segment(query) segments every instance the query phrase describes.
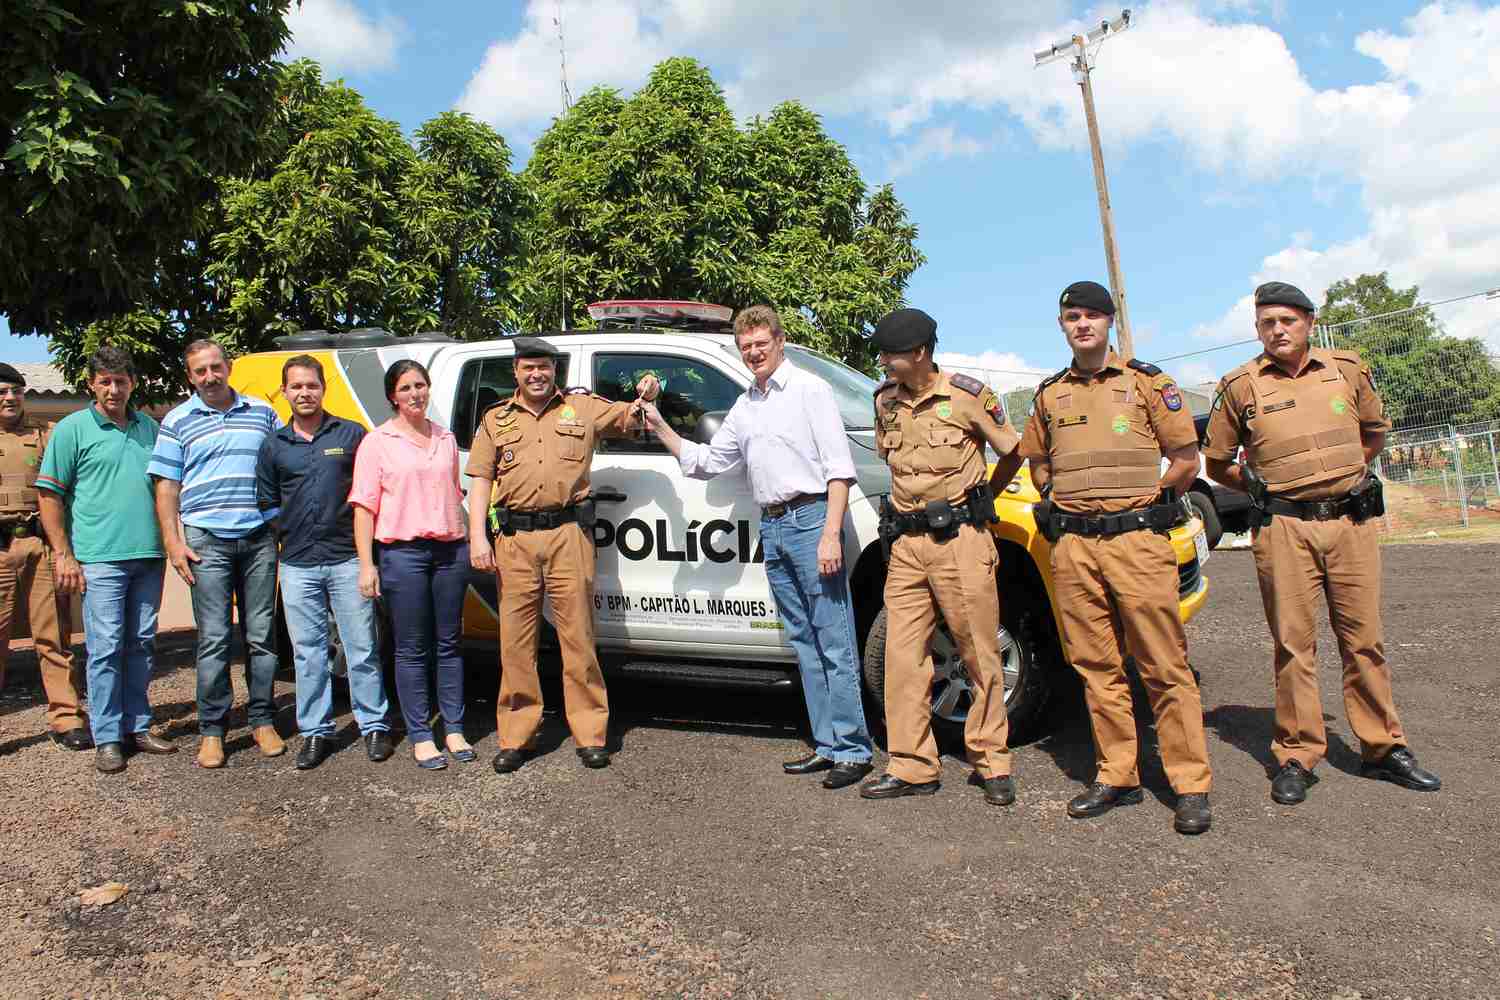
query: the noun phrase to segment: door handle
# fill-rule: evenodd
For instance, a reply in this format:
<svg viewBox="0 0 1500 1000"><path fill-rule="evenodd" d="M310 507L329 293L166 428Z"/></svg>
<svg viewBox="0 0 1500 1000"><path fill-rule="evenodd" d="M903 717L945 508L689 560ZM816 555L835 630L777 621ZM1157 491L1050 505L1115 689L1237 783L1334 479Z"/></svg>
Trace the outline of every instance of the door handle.
<svg viewBox="0 0 1500 1000"><path fill-rule="evenodd" d="M623 502L628 499L627 494L609 487L594 489L591 494L592 498L597 502L615 503L619 502Z"/></svg>

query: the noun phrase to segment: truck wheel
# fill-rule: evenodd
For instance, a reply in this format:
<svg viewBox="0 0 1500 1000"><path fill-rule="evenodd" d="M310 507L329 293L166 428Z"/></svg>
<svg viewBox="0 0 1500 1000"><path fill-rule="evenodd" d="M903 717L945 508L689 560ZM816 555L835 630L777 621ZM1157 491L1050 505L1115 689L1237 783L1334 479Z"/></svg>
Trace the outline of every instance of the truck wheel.
<svg viewBox="0 0 1500 1000"><path fill-rule="evenodd" d="M1051 684L1045 634L1039 630L1040 612L1004 609L999 633L1010 741L1013 746L1041 736ZM934 670L930 701L935 738L947 746L962 746L964 725L974 698L968 673L946 623L939 617L930 648ZM885 649L887 630L887 610L880 609L867 637L863 660L863 674L867 690L883 713L885 702Z"/></svg>
<svg viewBox="0 0 1500 1000"><path fill-rule="evenodd" d="M1187 494L1187 499L1204 526L1207 544L1209 549L1213 549L1217 547L1223 535L1223 529L1217 512L1210 497L1198 491L1192 491Z"/></svg>

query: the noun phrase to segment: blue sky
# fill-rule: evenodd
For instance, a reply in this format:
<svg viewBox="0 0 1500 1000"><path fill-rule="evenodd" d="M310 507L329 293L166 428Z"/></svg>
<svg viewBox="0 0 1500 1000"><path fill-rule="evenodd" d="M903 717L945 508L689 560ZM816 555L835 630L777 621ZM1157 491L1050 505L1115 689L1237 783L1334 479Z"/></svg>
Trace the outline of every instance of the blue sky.
<svg viewBox="0 0 1500 1000"><path fill-rule="evenodd" d="M561 10L573 95L600 83L631 92L661 57L690 54L708 65L742 118L795 98L817 111L872 184L890 180L921 230L920 245L930 260L911 281L909 300L935 315L948 361L995 369L997 383L1027 382L1004 372L1055 369L1067 361L1053 305L1062 286L1081 277L1107 281L1079 93L1065 64L1032 69L1031 52L1120 9L1048 0L1002 4L768 0L631 0L405 3L370 0L306 0L294 16L292 54L316 57L407 130L455 106L495 124L522 162L560 104L555 16ZM1147 359L1207 351L1166 365L1187 383L1214 377L1249 356L1249 347L1214 348L1250 337L1249 291L1272 277L1301 284L1314 297L1340 277L1384 268L1399 285L1420 284L1426 299L1448 298L1500 286L1500 185L1491 166L1500 137L1500 6L1450 3L1235 0L1153 0L1132 6L1134 26L1099 49L1094 80L1137 354ZM1442 315L1454 332L1484 336L1500 351L1500 301L1460 302ZM46 342L2 334L0 352L14 360L44 360Z"/></svg>

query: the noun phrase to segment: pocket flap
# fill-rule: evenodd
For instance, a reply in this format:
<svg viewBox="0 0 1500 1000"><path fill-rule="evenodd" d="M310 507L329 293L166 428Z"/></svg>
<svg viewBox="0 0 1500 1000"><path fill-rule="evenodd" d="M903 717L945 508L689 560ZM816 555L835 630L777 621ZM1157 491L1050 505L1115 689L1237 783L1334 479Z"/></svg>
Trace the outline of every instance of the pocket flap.
<svg viewBox="0 0 1500 1000"><path fill-rule="evenodd" d="M558 424L556 428L558 434L565 436L577 438L581 438L584 434L585 429L582 425Z"/></svg>
<svg viewBox="0 0 1500 1000"><path fill-rule="evenodd" d="M951 446L961 444L966 436L963 429L956 427L944 425L931 427L928 436L929 444L935 446Z"/></svg>
<svg viewBox="0 0 1500 1000"><path fill-rule="evenodd" d="M883 432L880 438L880 447L888 451L899 449L902 442L902 432L898 430Z"/></svg>
<svg viewBox="0 0 1500 1000"><path fill-rule="evenodd" d="M518 429L502 433L494 442L496 447L511 445L520 440L522 436L522 432Z"/></svg>

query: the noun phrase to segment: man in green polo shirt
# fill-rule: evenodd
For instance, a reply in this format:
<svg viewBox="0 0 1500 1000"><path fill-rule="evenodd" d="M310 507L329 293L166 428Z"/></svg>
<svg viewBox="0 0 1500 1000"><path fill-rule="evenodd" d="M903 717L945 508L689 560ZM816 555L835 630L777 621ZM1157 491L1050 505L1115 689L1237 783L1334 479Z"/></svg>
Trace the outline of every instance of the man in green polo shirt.
<svg viewBox="0 0 1500 1000"><path fill-rule="evenodd" d="M135 383L133 362L126 352L106 345L89 357L89 386L96 402L57 423L37 477L42 523L56 557L54 573L60 592L82 591L92 730L98 770L110 774L124 769L126 750L163 754L176 752L177 746L149 732L151 710L147 695L163 582L164 552L146 469L158 434L156 421L128 405Z"/></svg>

